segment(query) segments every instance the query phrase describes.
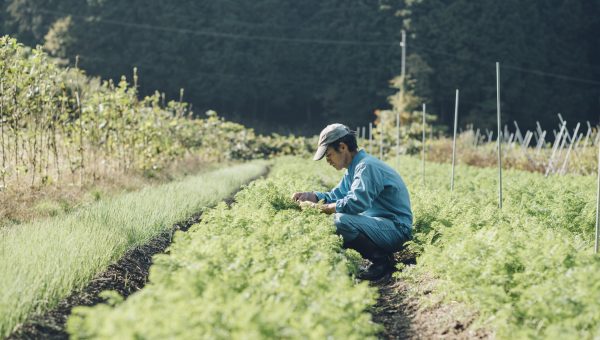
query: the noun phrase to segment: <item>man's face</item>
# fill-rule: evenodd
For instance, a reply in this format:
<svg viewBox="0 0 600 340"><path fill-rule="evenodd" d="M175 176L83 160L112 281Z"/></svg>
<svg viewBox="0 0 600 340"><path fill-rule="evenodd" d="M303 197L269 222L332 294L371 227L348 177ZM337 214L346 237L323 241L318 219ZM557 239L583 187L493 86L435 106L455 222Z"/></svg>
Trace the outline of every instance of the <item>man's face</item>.
<svg viewBox="0 0 600 340"><path fill-rule="evenodd" d="M345 144L341 143L339 147L340 151L336 151L332 146L328 146L325 154L327 162L337 170L340 170L345 167L345 163L344 150L347 150Z"/></svg>

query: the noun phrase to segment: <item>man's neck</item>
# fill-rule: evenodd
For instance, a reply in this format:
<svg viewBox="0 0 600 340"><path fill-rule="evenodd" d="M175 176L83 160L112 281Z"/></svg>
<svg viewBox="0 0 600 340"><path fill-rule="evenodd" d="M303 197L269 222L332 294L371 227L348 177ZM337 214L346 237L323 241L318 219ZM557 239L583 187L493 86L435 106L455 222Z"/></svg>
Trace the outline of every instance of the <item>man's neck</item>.
<svg viewBox="0 0 600 340"><path fill-rule="evenodd" d="M349 160L347 164L347 166L343 167L347 169L348 169L354 158L358 154L358 150L354 151L353 151L349 153Z"/></svg>

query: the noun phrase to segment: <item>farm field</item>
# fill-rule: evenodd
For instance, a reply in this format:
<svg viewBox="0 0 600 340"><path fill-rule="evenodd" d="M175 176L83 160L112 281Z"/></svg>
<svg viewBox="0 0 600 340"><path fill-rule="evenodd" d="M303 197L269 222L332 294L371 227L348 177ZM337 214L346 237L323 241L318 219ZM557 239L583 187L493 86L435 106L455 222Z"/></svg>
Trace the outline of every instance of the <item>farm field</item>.
<svg viewBox="0 0 600 340"><path fill-rule="evenodd" d="M7 336L30 315L46 312L71 292L82 288L88 281L129 250L144 244L176 223L215 204L230 195L244 183L264 173L267 162L257 161L189 177L183 180L128 193L110 200L96 202L67 215L0 229L0 307L0 336Z"/></svg>
<svg viewBox="0 0 600 340"><path fill-rule="evenodd" d="M330 217L313 210L302 212L290 199L290 191L301 188L324 189L322 176L323 164L307 164L304 159L283 158L277 161L268 179L255 182L236 196L236 203L230 208L223 204L205 213L202 222L185 233L178 233L167 254L157 256L150 273L150 283L142 290L123 302L117 297L111 296L108 305L75 309L67 325L73 338L189 338L199 335L217 338L325 338L329 337L357 339L372 338L378 328L371 320L365 308L374 303L375 291L365 283L356 284L347 273L356 269L356 263L341 250L341 240L333 234L334 228Z"/></svg>
<svg viewBox="0 0 600 340"><path fill-rule="evenodd" d="M482 1L192 1L134 4L123 2L5 0L0 9L0 226L0 339L430 339L600 339L600 126L598 110L600 90L600 1ZM380 162L355 156L357 146L399 171L402 180ZM323 204L312 191L327 191L340 184ZM337 211L373 217L332 215ZM412 221L412 239L406 239Z"/></svg>
<svg viewBox="0 0 600 340"><path fill-rule="evenodd" d="M246 335L261 337L375 337L382 328L369 321L369 309L374 303L375 292L363 283L356 285L349 275L357 269L355 253L342 251L330 217L311 211L298 211L287 196L295 190L316 190L334 186L341 174L323 164L307 164L305 159L286 158L277 162L270 178L255 183L237 195L233 208L221 205L208 213L202 223L177 236L167 255L158 255L146 288L124 301L117 296L108 294L109 304L76 309L68 322L69 332L76 338L140 337L158 338L170 335L183 338L192 334L209 334L219 338ZM477 317L471 329L483 328L498 338L531 337L589 338L598 334L598 311L595 303L600 291L594 280L600 264L593 254L594 198L595 178L580 176L545 178L538 174L510 170L505 173L504 207L500 213L497 208L495 170L458 166L454 193L449 192L450 166L443 164L426 164L426 185L422 184L420 161L410 157L401 157L398 168L410 190L415 216L414 239L408 246L417 256L417 266L397 265L402 271L395 275L421 297L423 307L457 301ZM417 292L431 290L426 299ZM182 318L179 310L193 311Z"/></svg>
<svg viewBox="0 0 600 340"><path fill-rule="evenodd" d="M426 185L422 184L420 161L413 158L401 158L399 170L409 184L415 217L415 238L409 247L417 254L417 265L403 270L400 277L411 282L416 291L433 291L429 305L438 301L462 301L479 315L474 327L482 326L493 330L498 338L528 337L541 338L590 338L598 336L599 310L596 302L600 295L600 288L597 283L600 262L593 253L596 204L595 194L596 180L594 176L571 175L546 178L539 174L513 170L504 171L504 198L502 211L498 211L497 184L497 170L464 166L457 166L454 193L449 191L450 165L428 163L426 167Z"/></svg>

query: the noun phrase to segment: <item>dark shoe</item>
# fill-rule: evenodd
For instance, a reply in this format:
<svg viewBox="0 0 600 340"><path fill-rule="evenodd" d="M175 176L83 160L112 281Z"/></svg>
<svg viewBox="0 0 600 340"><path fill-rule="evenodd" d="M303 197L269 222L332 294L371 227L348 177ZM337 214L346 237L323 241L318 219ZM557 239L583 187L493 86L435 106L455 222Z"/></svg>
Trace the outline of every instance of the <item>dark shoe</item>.
<svg viewBox="0 0 600 340"><path fill-rule="evenodd" d="M384 257L384 258L374 262L369 266L360 272L357 277L362 280L376 281L384 277L389 273L393 272L394 268L393 263L388 255Z"/></svg>
<svg viewBox="0 0 600 340"><path fill-rule="evenodd" d="M378 280L394 270L393 262L390 254L386 252L375 244L372 240L362 233L360 233L353 241L343 243L344 248L349 248L354 249L360 253L362 257L369 260L373 263L358 274L359 279L375 281L373 280Z"/></svg>

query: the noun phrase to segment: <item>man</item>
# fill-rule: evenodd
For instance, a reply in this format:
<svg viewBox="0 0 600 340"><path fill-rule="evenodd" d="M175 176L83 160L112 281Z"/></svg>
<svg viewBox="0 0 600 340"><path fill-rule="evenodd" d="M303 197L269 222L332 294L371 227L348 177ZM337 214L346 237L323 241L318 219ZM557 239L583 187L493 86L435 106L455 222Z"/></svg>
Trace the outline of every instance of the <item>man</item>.
<svg viewBox="0 0 600 340"><path fill-rule="evenodd" d="M343 237L343 247L355 249L365 258L370 260L372 264L365 270L359 274L359 278L369 280L378 280L394 270L392 253L401 249L404 243L412 237L412 214L408 191L400 175L388 165L358 148L355 134L343 124L330 124L322 130L314 160L318 161L325 156L328 163L338 170L346 168L346 172L339 184L331 192L297 192L291 197L303 207L315 207L328 214L333 214L337 233ZM316 204L321 200L325 204Z"/></svg>

